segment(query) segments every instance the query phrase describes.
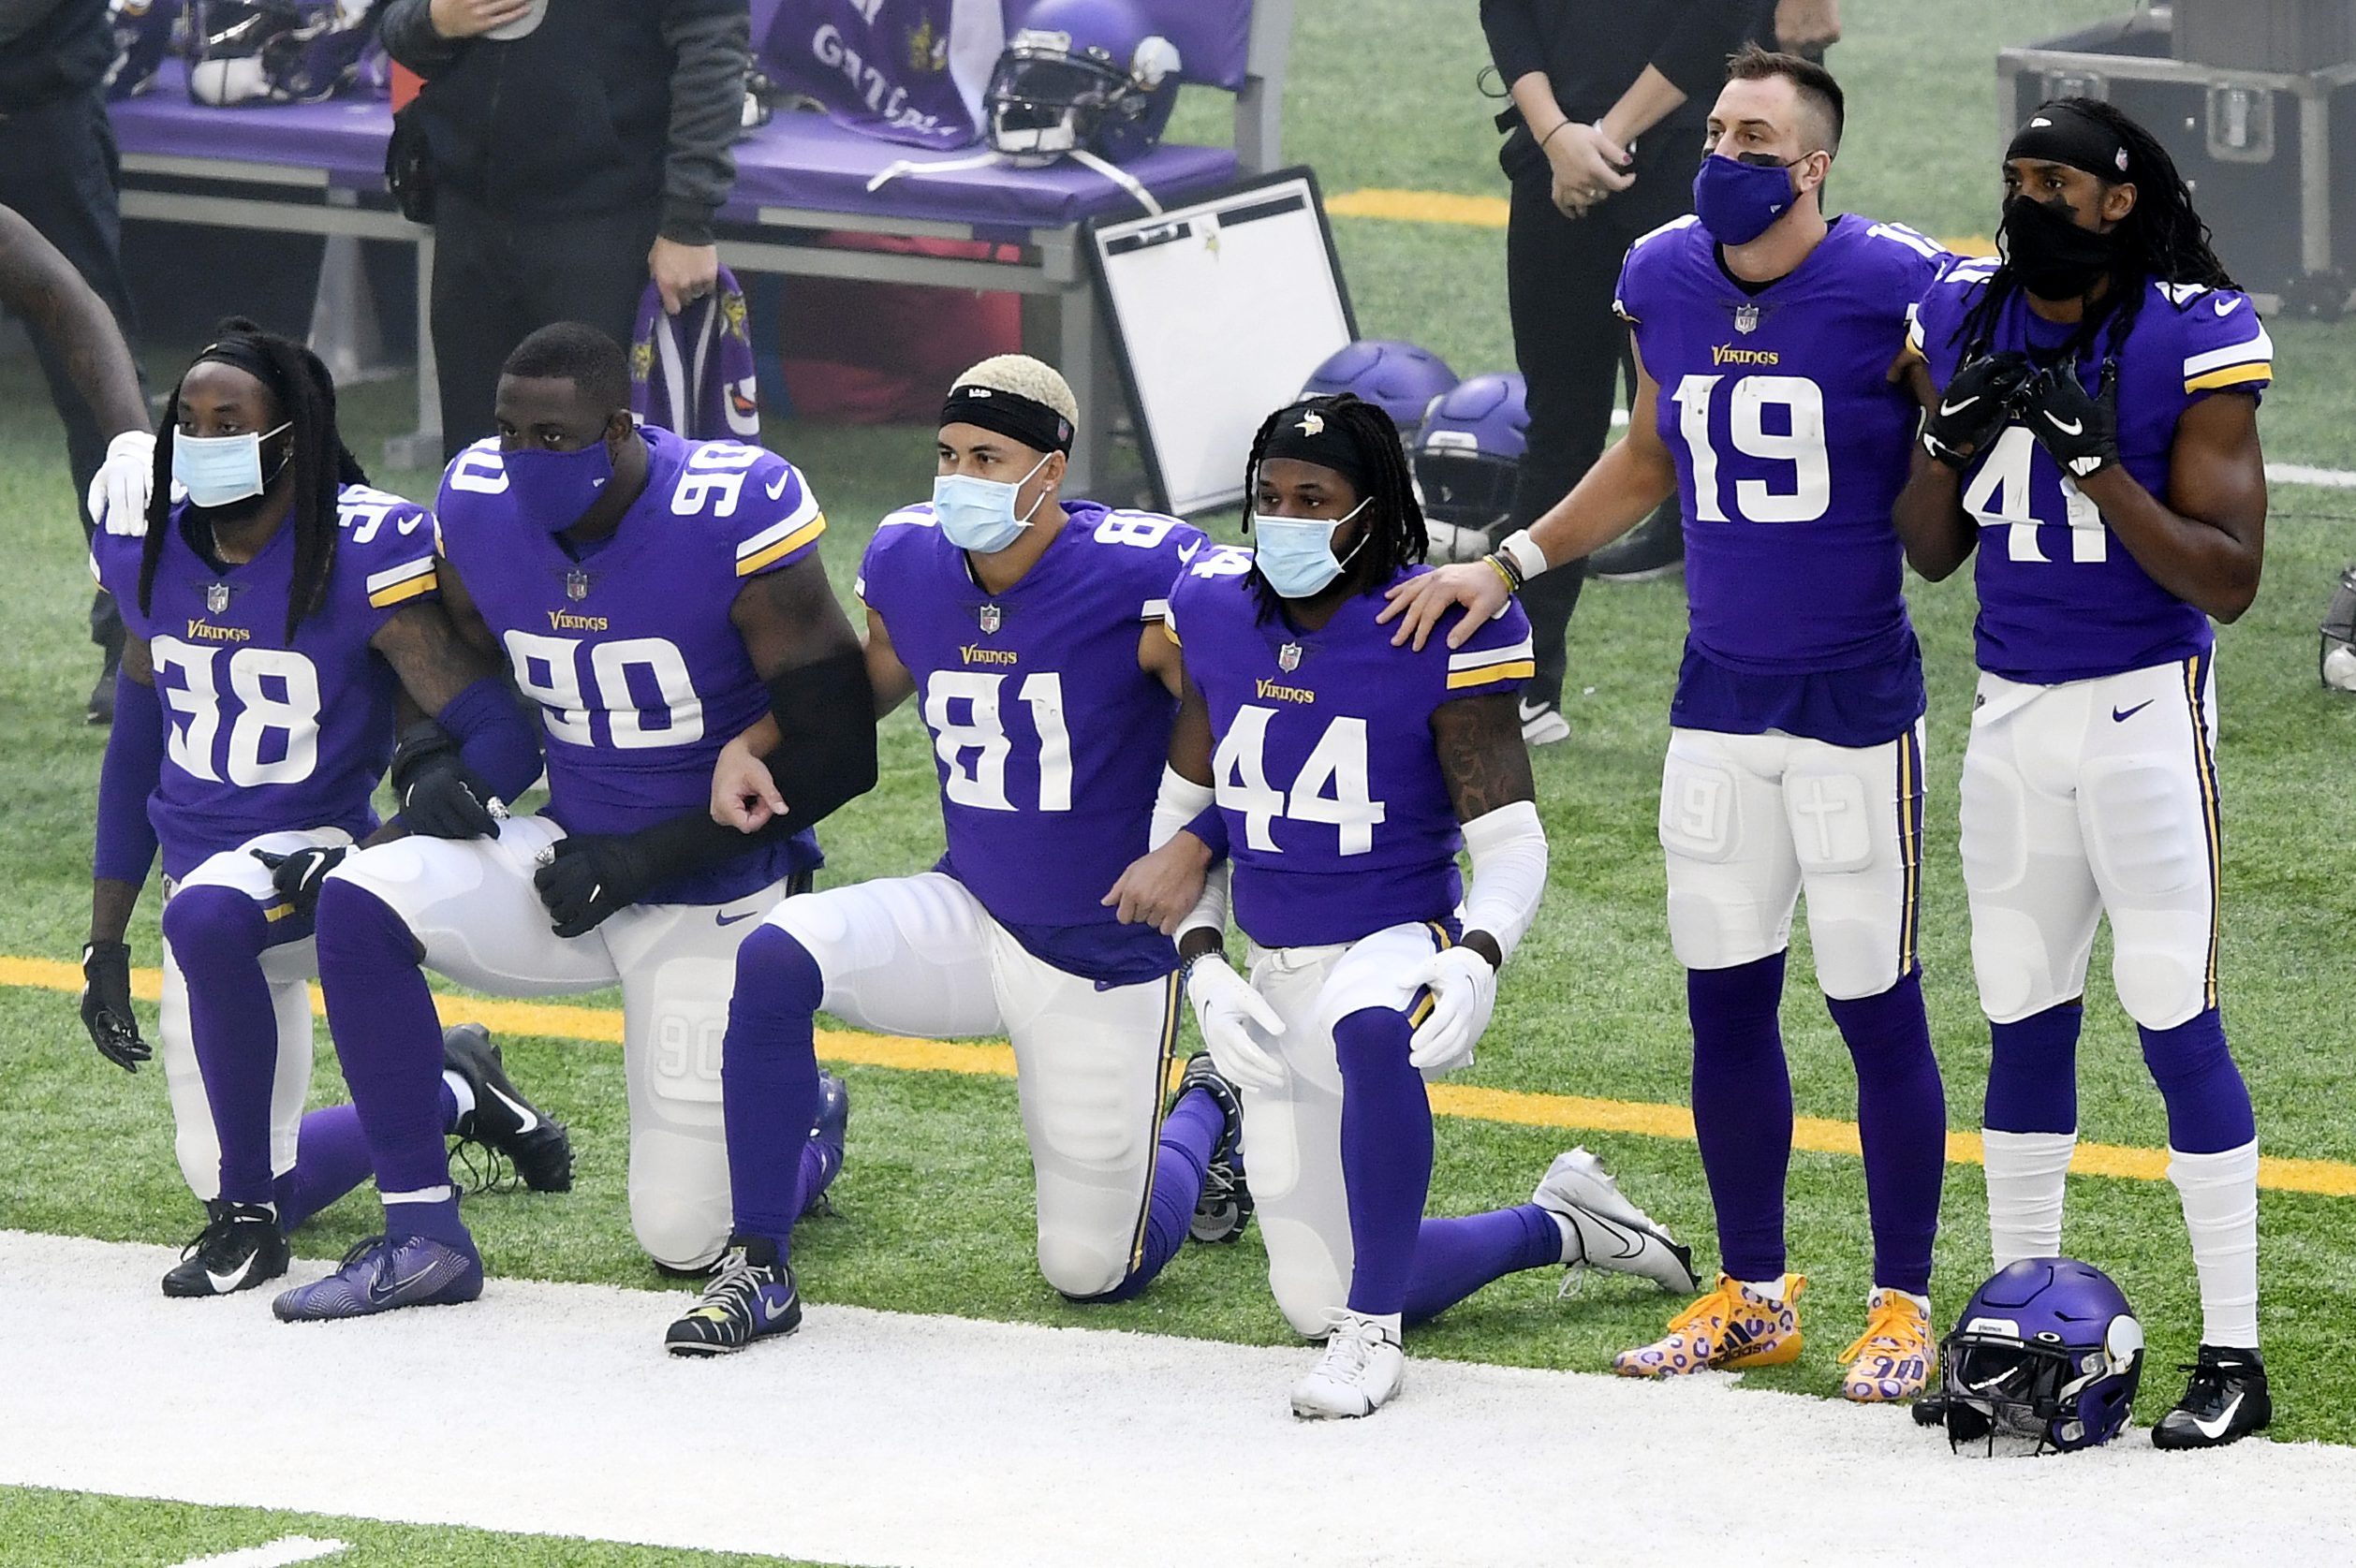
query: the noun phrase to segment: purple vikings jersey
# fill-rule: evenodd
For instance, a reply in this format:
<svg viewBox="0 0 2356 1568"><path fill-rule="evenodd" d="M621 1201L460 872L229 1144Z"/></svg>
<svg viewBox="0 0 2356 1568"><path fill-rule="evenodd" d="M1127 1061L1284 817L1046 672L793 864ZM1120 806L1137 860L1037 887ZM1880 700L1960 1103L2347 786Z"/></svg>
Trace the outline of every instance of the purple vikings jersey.
<svg viewBox="0 0 2356 1568"><path fill-rule="evenodd" d="M938 531L927 504L885 518L863 561L858 591L916 681L921 716L933 737L948 849L937 869L956 877L1030 953L1061 969L1106 984L1131 984L1166 975L1177 962L1171 943L1147 924L1122 925L1101 901L1129 862L1143 853L1177 703L1157 679L1141 669L1137 652L1144 624L1165 618L1171 584L1205 542L1200 530L1171 518L1082 502L1066 504L1067 523L1038 563L1011 590L989 594L974 581L964 554Z"/></svg>
<svg viewBox="0 0 2356 1568"><path fill-rule="evenodd" d="M345 485L339 494L339 535L325 594L287 640L286 627L295 550L293 527L282 525L249 563L215 566L190 541L184 505L172 509L147 612L138 606L142 539L99 533L93 540L94 573L120 605L126 625L149 644L167 727L165 762L149 810L167 876L183 877L210 856L268 832L334 828L361 839L378 825L369 800L391 756L398 677L369 643L400 605L437 594L432 515L406 499L361 486Z"/></svg>
<svg viewBox="0 0 2356 1568"><path fill-rule="evenodd" d="M1977 646L1980 667L2007 679L2040 685L2101 677L2190 657L2209 650L2214 635L2205 614L2152 579L2025 425L2016 419L1965 472L1961 504L1979 525ZM2271 379L2272 344L2246 294L2155 282L2118 356L2117 410L2120 454L2128 473L2157 497L2168 495L2171 451L2178 420L2194 403L2220 389L2259 397ZM1929 290L1920 305L1912 340L1939 387L1950 384L1967 348L1960 329L1997 266L1990 257L1959 265ZM1995 327L1992 350L2024 350L2041 364L2052 359L2075 328L2037 319L2016 292ZM2111 339L2105 330L2077 362L2082 385L2096 388Z"/></svg>
<svg viewBox="0 0 2356 1568"><path fill-rule="evenodd" d="M1886 374L1905 346L1908 311L1951 256L1913 230L1844 214L1795 271L1753 292L1725 272L1709 232L1689 215L1651 233L1629 251L1614 306L1631 325L1644 365L1658 386L1657 432L1676 461L1684 519L1690 628L1671 718L1678 726L1744 734L1778 730L1847 746L1877 745L1907 730L1925 709L1919 652L1902 596L1902 552L1890 514L1907 476L1919 407Z"/></svg>
<svg viewBox="0 0 2356 1568"><path fill-rule="evenodd" d="M1000 0L783 0L758 50L757 63L785 86L814 98L839 123L876 139L945 151L965 147L980 139L984 122L980 97L1005 45L1005 30Z"/></svg>
<svg viewBox="0 0 2356 1568"><path fill-rule="evenodd" d="M769 711L770 697L729 614L746 580L801 561L814 550L826 520L795 468L771 451L730 442L690 442L652 425L640 431L650 451L646 487L610 537L576 558L537 520L516 514L496 441L479 442L457 456L445 475L438 506L442 553L508 656L516 685L540 707L546 734L548 815L573 834L623 834L708 807L711 776L721 747ZM643 901L716 904L819 863L813 835L766 844L716 870L660 885Z"/></svg>
<svg viewBox="0 0 2356 1568"><path fill-rule="evenodd" d="M1429 725L1436 709L1456 698L1517 691L1534 673L1530 627L1518 604L1484 624L1460 651L1435 636L1421 652L1392 645L1392 627L1376 623L1389 582L1345 601L1326 627L1296 632L1278 615L1260 621L1249 551L1224 548L1200 555L1171 593L1171 634L1182 640L1187 672L1207 700L1215 737L1213 787L1230 834L1235 922L1259 946L1271 948L1349 943L1394 924L1451 921L1463 891L1456 860L1462 836ZM1430 570L1416 565L1392 581Z"/></svg>

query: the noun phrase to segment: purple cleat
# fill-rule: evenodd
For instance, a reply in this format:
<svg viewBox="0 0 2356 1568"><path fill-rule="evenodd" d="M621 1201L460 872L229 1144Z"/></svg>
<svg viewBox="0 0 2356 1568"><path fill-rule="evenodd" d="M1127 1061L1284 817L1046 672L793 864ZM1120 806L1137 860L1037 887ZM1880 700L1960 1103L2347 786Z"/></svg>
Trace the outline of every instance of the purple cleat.
<svg viewBox="0 0 2356 1568"><path fill-rule="evenodd" d="M361 1241L347 1253L336 1271L317 1282L284 1291L273 1299L272 1312L282 1322L318 1321L371 1315L405 1307L453 1304L473 1300L481 1294L484 1277L480 1260L470 1241L460 1245L418 1236L396 1242L382 1235Z"/></svg>

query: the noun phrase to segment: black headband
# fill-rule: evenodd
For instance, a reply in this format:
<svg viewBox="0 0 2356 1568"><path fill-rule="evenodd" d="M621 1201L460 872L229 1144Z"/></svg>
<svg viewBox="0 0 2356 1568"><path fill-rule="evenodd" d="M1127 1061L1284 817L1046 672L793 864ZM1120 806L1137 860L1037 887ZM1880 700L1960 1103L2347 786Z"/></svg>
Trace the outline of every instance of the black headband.
<svg viewBox="0 0 2356 1568"><path fill-rule="evenodd" d="M1321 400L1306 400L1282 411L1261 452L1261 459L1281 458L1311 462L1342 474L1361 497L1372 492L1372 467L1357 438Z"/></svg>
<svg viewBox="0 0 2356 1568"><path fill-rule="evenodd" d="M2025 158L2065 165L2113 183L2132 179L2129 151L2113 129L2097 118L2063 102L2040 106L2013 138L2005 154L2006 162Z"/></svg>
<svg viewBox="0 0 2356 1568"><path fill-rule="evenodd" d="M287 385L280 368L253 338L243 335L228 335L210 344L199 352L191 365L210 361L220 362L246 372L268 388L279 403L282 413L290 415L293 403L292 388Z"/></svg>
<svg viewBox="0 0 2356 1568"><path fill-rule="evenodd" d="M1043 453L1070 452L1074 434L1071 422L1053 408L1018 393L965 383L952 388L945 401L940 424L968 423L1003 434Z"/></svg>

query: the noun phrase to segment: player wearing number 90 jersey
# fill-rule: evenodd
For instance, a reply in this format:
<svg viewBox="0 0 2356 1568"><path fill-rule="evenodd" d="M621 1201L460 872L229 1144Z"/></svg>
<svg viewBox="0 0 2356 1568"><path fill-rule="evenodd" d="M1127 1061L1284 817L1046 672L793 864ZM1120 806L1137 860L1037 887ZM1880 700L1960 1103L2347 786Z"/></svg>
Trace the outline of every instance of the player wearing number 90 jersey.
<svg viewBox="0 0 2356 1568"><path fill-rule="evenodd" d="M1971 906L1974 967L1993 1041L1984 1137L1995 1262L2059 1253L2065 1180L2077 1128L2075 1054L2090 947L2100 917L2112 922L2114 986L2167 1105L2172 1161L2200 1278L2204 1322L2199 1363L2183 1400L2153 1429L2160 1447L2213 1446L2265 1426L2272 1411L2257 1342L2257 1143L2251 1100L2229 1049L2218 1006L2219 841L2211 619L2233 621L2254 599L2261 568L2266 492L2255 410L2272 374L2269 335L2216 260L2169 154L2145 130L2107 104L2071 99L2042 105L2006 152L2005 259L1959 265L1922 300L1914 333L1936 397L1898 520L1917 568L1936 579L1977 550L1979 682L1962 782L1961 853Z"/></svg>

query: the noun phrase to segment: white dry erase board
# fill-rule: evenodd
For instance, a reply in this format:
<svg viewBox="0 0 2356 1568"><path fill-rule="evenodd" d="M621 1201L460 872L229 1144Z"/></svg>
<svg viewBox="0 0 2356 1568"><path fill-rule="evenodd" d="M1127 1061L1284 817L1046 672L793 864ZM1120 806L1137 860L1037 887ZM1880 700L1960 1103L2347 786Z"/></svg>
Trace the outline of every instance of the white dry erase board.
<svg viewBox="0 0 2356 1568"><path fill-rule="evenodd" d="M1153 216L1089 225L1089 251L1157 506L1174 515L1188 516L1241 502L1250 440L1264 417L1295 397L1313 370L1357 334L1315 177L1306 168L1294 168L1252 181L1214 198Z"/></svg>

